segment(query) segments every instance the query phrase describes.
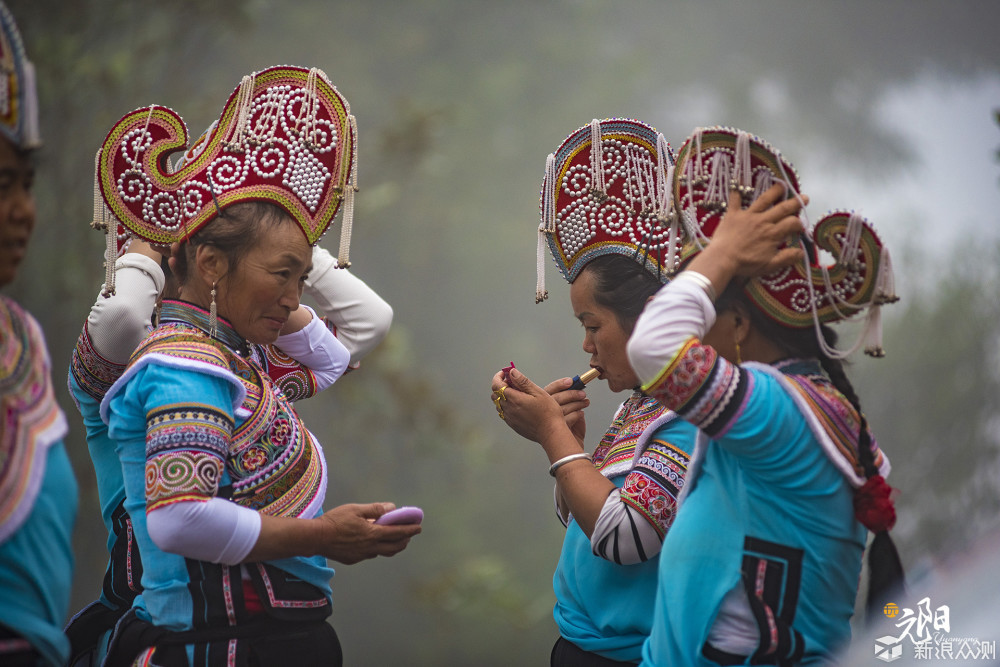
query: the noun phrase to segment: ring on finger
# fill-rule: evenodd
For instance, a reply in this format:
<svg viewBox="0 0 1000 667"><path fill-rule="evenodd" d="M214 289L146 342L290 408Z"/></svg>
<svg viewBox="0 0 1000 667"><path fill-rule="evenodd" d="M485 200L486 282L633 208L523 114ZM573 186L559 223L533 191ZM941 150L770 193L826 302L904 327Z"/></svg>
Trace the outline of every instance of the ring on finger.
<svg viewBox="0 0 1000 667"><path fill-rule="evenodd" d="M503 401L507 400L504 392L506 387L505 386L501 386L498 390L498 401Z"/></svg>

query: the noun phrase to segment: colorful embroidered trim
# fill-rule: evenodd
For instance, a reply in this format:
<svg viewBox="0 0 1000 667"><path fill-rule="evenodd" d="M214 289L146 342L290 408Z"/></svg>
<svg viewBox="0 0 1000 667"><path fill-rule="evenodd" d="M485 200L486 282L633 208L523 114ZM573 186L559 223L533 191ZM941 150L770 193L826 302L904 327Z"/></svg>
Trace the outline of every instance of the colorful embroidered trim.
<svg viewBox="0 0 1000 667"><path fill-rule="evenodd" d="M68 429L64 415L56 403L50 376L50 364L42 331L32 317L11 299L0 295L0 424L0 543L17 530L30 513L42 482L48 448L66 435Z"/></svg>
<svg viewBox="0 0 1000 667"><path fill-rule="evenodd" d="M85 322L72 355L70 367L70 375L77 385L85 392L96 400L101 401L114 382L120 377L126 368L126 364L118 364L104 358L96 350L89 335L88 323Z"/></svg>

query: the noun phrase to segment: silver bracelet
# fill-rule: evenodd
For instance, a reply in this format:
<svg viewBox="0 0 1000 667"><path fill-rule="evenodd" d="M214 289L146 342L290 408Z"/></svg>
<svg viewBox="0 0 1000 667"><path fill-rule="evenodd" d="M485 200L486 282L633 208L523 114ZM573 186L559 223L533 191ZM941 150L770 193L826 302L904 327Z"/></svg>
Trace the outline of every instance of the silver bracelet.
<svg viewBox="0 0 1000 667"><path fill-rule="evenodd" d="M549 469L549 474L554 477L555 477L557 470L564 465L576 460L586 459L592 462L592 457L590 453L582 452L565 456L552 464Z"/></svg>
<svg viewBox="0 0 1000 667"><path fill-rule="evenodd" d="M710 279L706 276L697 272L689 270L683 270L675 279L675 280L686 276L692 282L698 285L705 293L713 304L715 303L717 296L713 285Z"/></svg>

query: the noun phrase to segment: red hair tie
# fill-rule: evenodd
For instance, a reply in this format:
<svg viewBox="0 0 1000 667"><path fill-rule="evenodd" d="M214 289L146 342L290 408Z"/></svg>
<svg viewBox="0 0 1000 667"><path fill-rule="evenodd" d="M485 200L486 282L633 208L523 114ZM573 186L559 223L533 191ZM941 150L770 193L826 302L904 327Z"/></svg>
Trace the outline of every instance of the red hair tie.
<svg viewBox="0 0 1000 667"><path fill-rule="evenodd" d="M890 530L896 522L896 513L891 495L893 490L885 481L881 475L875 475L867 479L864 485L856 491L853 502L855 518L871 531L877 533Z"/></svg>

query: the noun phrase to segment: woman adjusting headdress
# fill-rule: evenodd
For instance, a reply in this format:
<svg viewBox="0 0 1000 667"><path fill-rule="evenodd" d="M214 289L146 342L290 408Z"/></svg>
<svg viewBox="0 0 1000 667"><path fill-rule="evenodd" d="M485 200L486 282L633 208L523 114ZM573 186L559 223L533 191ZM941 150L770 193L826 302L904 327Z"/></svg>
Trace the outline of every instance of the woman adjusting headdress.
<svg viewBox="0 0 1000 667"><path fill-rule="evenodd" d="M901 585L902 571L887 532L896 517L883 480L890 466L870 432L828 324L868 308L871 334L878 333L878 307L893 299L887 253L870 225L858 216L837 213L825 217L814 230L805 229L799 214L805 204L794 169L771 145L745 132L728 128L697 129L679 151L673 184L675 214L684 232L681 273L648 304L628 343L629 357L646 390L700 430L678 516L662 550L656 624L643 650L644 665L808 664L828 658L848 639L868 529L876 535L868 560L893 576L870 580L869 604ZM820 265L817 249L833 254L834 265ZM882 351L874 336L868 344L873 354Z"/></svg>
<svg viewBox="0 0 1000 667"><path fill-rule="evenodd" d="M335 380L347 367L351 354L299 301L313 263L313 245L325 232L342 203L345 209L340 259L346 266L353 198L356 130L346 102L320 70L276 66L245 78L230 97L215 127L170 171L168 154L186 147L184 122L173 111L155 106L129 113L110 131L98 159L98 183L111 220L119 219L132 235L155 245L172 244L171 266L178 283L178 299L164 299L156 328L136 349L123 373L105 393L99 409L122 466L125 510L131 518L143 565L142 594L116 628L108 653L108 664L145 660L168 663L196 659L207 664L270 664L292 660L300 664L340 664L340 649L336 634L326 622L331 602L329 558L346 564L401 551L420 526L376 526L372 521L393 507L388 503L345 505L323 512L328 475L322 447L297 414L290 398L302 398ZM275 371L277 363L299 362L313 376ZM310 340L296 353L285 344L288 337L302 332ZM278 360L269 352L275 342L286 353ZM322 364L322 382L297 382L298 377L321 379L316 364Z"/></svg>

